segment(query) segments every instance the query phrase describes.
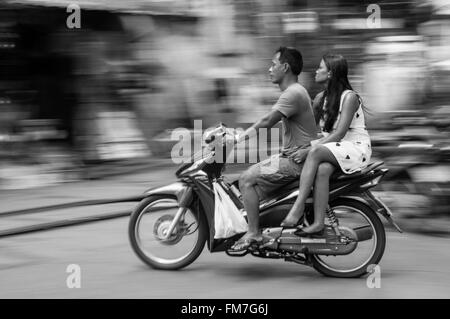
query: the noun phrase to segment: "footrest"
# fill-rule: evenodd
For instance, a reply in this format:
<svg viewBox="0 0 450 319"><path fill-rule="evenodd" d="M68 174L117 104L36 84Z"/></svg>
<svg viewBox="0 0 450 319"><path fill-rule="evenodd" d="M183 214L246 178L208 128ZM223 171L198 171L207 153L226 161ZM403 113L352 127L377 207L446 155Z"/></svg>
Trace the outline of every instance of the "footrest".
<svg viewBox="0 0 450 319"><path fill-rule="evenodd" d="M235 252L229 251L227 248L226 253L227 255L233 257L242 257L246 256L249 252L248 248L246 251L242 252Z"/></svg>

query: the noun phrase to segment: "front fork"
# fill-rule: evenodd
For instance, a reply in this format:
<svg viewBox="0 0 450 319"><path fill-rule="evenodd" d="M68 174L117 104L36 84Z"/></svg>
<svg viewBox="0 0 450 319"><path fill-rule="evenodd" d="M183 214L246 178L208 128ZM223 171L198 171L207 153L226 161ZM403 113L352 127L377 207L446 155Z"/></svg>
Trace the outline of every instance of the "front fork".
<svg viewBox="0 0 450 319"><path fill-rule="evenodd" d="M182 217L185 213L187 209L191 204L193 199L192 192L193 192L192 187L186 187L181 193L177 194L178 201L179 203L179 207L176 213L174 218L171 223L165 235L162 239L165 240L169 239L174 229L179 222Z"/></svg>

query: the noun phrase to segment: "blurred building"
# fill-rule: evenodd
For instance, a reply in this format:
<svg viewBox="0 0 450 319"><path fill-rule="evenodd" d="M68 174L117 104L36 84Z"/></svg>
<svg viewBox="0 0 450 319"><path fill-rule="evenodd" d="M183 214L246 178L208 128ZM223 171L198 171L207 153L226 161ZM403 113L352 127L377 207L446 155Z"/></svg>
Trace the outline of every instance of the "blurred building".
<svg viewBox="0 0 450 319"><path fill-rule="evenodd" d="M446 1L378 1L381 23L371 28L371 1L341 0L327 1L281 0L5 0L0 5L0 162L27 166L40 164L47 170L73 172L78 168L108 161L129 161L164 155L170 150L170 130L178 127L193 128L194 119L203 119L203 129L221 122L237 127L247 127L268 110L279 95L279 89L268 81L267 73L272 55L279 46L294 46L302 51L304 59L304 70L299 80L313 97L322 89L314 81L314 75L323 54L333 52L343 54L349 61L351 83L362 95L374 118L368 126L383 126L392 110L418 110L428 115L432 106L444 113L448 104L449 54L449 10ZM81 28L69 29L66 23L70 13L66 11L68 4L79 4L81 11Z"/></svg>

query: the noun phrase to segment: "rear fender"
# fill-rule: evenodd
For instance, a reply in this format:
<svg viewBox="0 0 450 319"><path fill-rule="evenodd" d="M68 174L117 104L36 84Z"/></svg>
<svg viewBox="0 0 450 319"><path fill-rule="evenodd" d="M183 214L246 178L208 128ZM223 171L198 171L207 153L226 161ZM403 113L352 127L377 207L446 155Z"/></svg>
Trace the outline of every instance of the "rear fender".
<svg viewBox="0 0 450 319"><path fill-rule="evenodd" d="M371 192L368 191L361 194L355 195L339 196L339 199L347 199L354 200L373 208L375 212L383 216L391 226L392 225L398 232L403 233L402 229L396 224L392 217L392 213L388 207L380 200L375 197Z"/></svg>

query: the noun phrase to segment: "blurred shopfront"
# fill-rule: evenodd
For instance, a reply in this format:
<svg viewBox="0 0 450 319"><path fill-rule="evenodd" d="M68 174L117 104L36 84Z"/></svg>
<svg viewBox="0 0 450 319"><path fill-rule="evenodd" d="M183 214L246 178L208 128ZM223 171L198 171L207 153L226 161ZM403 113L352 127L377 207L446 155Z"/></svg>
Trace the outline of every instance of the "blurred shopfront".
<svg viewBox="0 0 450 319"><path fill-rule="evenodd" d="M369 28L367 23L370 1L342 0L327 1L295 0L159 0L89 0L5 0L0 7L0 161L9 165L40 166L47 170L68 172L68 179L79 177L84 167L110 162L144 161L150 157L167 155L170 130L180 127L192 129L194 120L203 120L203 130L222 121L233 127L247 127L269 109L279 95L279 89L269 81L267 74L272 55L279 46L293 46L303 51L304 67L300 80L313 98L321 89L314 81L314 74L323 54L334 51L348 58L351 84L362 95L369 109L375 114L395 110L420 110L425 113L430 103L440 107L448 101L448 14L438 2L378 1L382 20L379 28ZM81 11L81 28L67 28L67 5L79 3ZM383 122L374 120L369 126L373 127Z"/></svg>
<svg viewBox="0 0 450 319"><path fill-rule="evenodd" d="M77 1L24 1L1 3L0 11L0 188L17 188L38 186L88 177L86 167L107 162L117 162L123 165L135 161L147 161L152 153L152 137L165 128L164 123L179 126L186 120L187 114L165 99L169 94L162 97L165 67L150 55L155 47L152 24L173 30L171 25L194 26L198 17L173 12L155 12L150 10L127 12L132 6L110 1L93 1L81 7L81 28L68 29L66 5ZM144 20L150 22L144 26L150 26L145 35L133 33L133 28L125 29ZM141 39L149 35L151 39L149 43Z"/></svg>

